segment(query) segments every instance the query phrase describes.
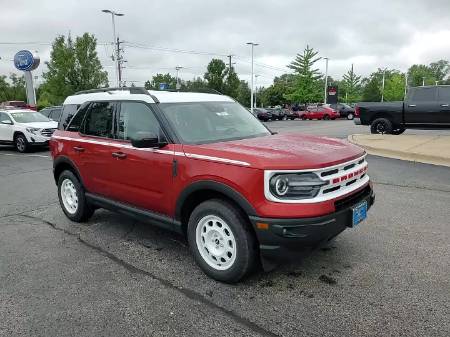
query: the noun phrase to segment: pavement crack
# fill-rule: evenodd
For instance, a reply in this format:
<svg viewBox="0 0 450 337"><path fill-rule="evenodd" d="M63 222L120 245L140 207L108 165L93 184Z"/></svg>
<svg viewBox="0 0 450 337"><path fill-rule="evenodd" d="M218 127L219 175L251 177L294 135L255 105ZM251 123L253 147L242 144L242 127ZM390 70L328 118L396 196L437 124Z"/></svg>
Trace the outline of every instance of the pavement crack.
<svg viewBox="0 0 450 337"><path fill-rule="evenodd" d="M407 188L418 189L432 191L442 192L446 193L450 193L450 190L448 189L431 188L431 187L420 186L408 185L391 183L383 182L378 182L373 180L371 181L375 184L387 186L391 186Z"/></svg>
<svg viewBox="0 0 450 337"><path fill-rule="evenodd" d="M39 221L49 226L54 229L62 232L68 235L75 237L83 244L101 255L106 257L115 263L121 266L131 273L152 278L167 288L174 290L186 297L190 299L201 303L210 308L221 312L241 325L263 336L277 337L280 336L272 332L231 310L219 305L202 295L190 289L178 286L169 281L143 269L141 269L127 262L101 247L91 243L82 238L80 235L66 230L66 229L58 227L54 224L41 218L25 214L16 214L19 216Z"/></svg>

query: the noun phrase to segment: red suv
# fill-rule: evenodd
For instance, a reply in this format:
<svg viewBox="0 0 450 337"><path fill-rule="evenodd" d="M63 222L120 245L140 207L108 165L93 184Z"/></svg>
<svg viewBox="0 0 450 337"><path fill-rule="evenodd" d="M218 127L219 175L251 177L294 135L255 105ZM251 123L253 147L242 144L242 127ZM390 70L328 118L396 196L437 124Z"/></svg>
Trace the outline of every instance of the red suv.
<svg viewBox="0 0 450 337"><path fill-rule="evenodd" d="M348 227L354 227L363 220L374 201L374 194L368 176L364 150L345 141L295 134L273 134L248 111L229 97L210 94L148 91L137 88L118 90L106 89L81 93L67 98L63 106L62 123L65 127L55 132L51 140L51 150L54 161L54 174L61 206L68 218L78 222L88 220L95 210L100 207L123 213L185 235L198 266L209 276L224 282L237 282L262 261L263 267L268 267L278 260L293 256L296 252L314 247L334 237Z"/></svg>

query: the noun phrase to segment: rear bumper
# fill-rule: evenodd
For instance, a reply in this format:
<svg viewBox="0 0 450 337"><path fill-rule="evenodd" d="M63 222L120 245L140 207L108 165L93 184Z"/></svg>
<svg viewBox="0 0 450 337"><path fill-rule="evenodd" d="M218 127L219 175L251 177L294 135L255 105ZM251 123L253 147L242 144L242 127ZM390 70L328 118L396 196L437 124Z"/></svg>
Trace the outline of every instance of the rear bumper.
<svg viewBox="0 0 450 337"><path fill-rule="evenodd" d="M361 121L360 118L356 117L353 119L355 125L361 125Z"/></svg>
<svg viewBox="0 0 450 337"><path fill-rule="evenodd" d="M348 227L352 227L352 207L364 201L367 201L368 209L375 203L375 195L370 185L368 185L363 190L336 206L339 209L334 213L323 216L310 218L287 219L265 218L250 216L250 219L255 229L259 243L261 257L270 260L288 259L303 251L308 251L333 238L343 231ZM258 223L269 224L268 229L264 230L258 229L256 225Z"/></svg>

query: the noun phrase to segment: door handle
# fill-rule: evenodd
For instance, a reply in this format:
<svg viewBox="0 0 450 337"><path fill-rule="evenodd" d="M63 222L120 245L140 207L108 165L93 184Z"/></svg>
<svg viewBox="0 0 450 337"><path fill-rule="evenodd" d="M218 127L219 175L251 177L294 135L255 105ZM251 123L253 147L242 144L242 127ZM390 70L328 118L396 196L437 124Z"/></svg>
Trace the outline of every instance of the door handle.
<svg viewBox="0 0 450 337"><path fill-rule="evenodd" d="M449 107L449 104L441 104L441 107Z"/></svg>
<svg viewBox="0 0 450 337"><path fill-rule="evenodd" d="M120 159L124 159L128 156L124 153L122 152L113 152L112 155L112 157Z"/></svg>
<svg viewBox="0 0 450 337"><path fill-rule="evenodd" d="M410 107L416 107L416 104L409 104L411 105L407 105Z"/></svg>
<svg viewBox="0 0 450 337"><path fill-rule="evenodd" d="M83 152L86 150L82 147L74 146L73 149L74 151L79 152Z"/></svg>

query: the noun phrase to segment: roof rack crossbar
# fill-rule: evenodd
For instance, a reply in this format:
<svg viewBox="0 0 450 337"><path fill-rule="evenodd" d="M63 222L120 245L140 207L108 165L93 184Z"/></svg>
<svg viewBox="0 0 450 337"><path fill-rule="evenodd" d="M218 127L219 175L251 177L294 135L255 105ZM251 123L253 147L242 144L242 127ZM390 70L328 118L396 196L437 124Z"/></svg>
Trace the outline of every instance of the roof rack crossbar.
<svg viewBox="0 0 450 337"><path fill-rule="evenodd" d="M109 88L101 88L86 90L80 91L75 93L74 95L87 94L94 93L98 93L116 91L129 91L131 95L132 94L141 94L150 95L146 89L142 87L113 87Z"/></svg>

